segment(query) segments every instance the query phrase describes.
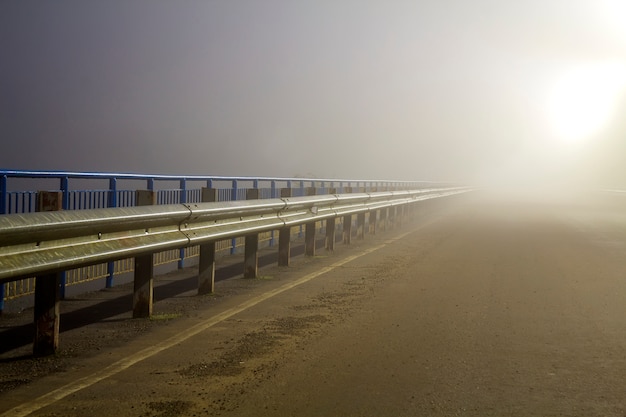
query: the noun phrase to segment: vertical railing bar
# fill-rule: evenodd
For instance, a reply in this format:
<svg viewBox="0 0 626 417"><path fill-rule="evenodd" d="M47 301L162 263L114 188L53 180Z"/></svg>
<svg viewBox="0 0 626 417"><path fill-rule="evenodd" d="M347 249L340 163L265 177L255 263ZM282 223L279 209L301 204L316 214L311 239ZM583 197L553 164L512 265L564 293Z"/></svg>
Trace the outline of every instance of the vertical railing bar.
<svg viewBox="0 0 626 417"><path fill-rule="evenodd" d="M69 207L69 177L65 176L66 177L62 177L60 181L62 194L63 198L62 199L62 208L66 211Z"/></svg>

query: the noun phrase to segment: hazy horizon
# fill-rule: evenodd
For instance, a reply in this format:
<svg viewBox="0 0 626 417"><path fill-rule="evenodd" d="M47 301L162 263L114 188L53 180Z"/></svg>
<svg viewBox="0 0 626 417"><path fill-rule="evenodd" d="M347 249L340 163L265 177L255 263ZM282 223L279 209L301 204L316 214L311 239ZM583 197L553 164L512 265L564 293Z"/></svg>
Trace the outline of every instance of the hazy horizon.
<svg viewBox="0 0 626 417"><path fill-rule="evenodd" d="M47 1L0 1L0 134L1 140L0 169L62 170L215 175L389 179L462 182L497 187L539 188L591 186L626 187L626 142L626 8L619 0L529 2L399 1L288 2L284 1L86 1L71 0Z"/></svg>

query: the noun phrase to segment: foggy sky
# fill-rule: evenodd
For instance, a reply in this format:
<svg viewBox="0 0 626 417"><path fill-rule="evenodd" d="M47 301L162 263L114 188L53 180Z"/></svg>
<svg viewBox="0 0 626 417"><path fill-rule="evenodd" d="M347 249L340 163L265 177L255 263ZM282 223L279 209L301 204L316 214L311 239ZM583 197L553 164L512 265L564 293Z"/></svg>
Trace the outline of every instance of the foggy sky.
<svg viewBox="0 0 626 417"><path fill-rule="evenodd" d="M626 8L618 8L619 0L439 1L272 1L58 0L54 1L0 0L0 168L218 175L293 176L480 182L538 183L571 179L626 186L626 169L621 162L626 152L626 99L607 128L579 147L564 146L550 129L545 110L546 96L562 72L579 63L626 59Z"/></svg>

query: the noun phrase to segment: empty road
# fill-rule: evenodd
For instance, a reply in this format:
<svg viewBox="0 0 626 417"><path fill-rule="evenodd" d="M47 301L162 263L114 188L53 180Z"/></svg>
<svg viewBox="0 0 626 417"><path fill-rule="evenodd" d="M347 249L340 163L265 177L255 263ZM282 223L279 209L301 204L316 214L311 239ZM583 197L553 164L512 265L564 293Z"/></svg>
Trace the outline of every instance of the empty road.
<svg viewBox="0 0 626 417"><path fill-rule="evenodd" d="M132 338L127 333L143 322L129 319L130 313L61 335L61 349L92 339L94 349L75 355L61 352L57 359L60 370L26 381L0 393L0 415L9 416L287 416L626 416L626 204L614 199L596 201L592 195L581 202L525 202L493 198L479 193L438 205L433 203L414 221L394 230L370 235L348 247L339 244L335 253L297 259L290 268L267 267L258 280L233 279L220 284L216 296L196 297L189 293L155 304L158 320ZM3 361L0 376L21 365L32 361L20 358ZM116 343L116 334L125 341Z"/></svg>

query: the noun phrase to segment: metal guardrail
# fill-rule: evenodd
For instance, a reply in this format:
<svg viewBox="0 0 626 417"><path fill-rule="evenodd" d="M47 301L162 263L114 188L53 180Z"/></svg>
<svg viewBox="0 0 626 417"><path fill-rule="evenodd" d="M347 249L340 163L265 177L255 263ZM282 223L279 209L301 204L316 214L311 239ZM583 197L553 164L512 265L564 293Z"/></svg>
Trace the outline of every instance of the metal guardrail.
<svg viewBox="0 0 626 417"><path fill-rule="evenodd" d="M0 216L0 283L40 274L45 274L172 249L188 247L208 242L304 224L310 222L365 212L468 191L465 187L405 191L326 195L275 199L97 209L91 210L30 213Z"/></svg>
<svg viewBox="0 0 626 417"><path fill-rule="evenodd" d="M0 170L0 215L34 212L38 210L39 191L59 192L61 196L61 209L66 210L87 210L120 207L136 207L136 190L143 189L154 191L157 204L188 204L202 201L201 192L203 187L217 189L217 201L245 201L248 189L257 189L261 199L278 198L282 188L290 189L292 197L305 196L309 188L315 188L317 194L336 193L342 194L356 190L367 192L450 187L455 184L437 182L417 181L333 179L291 177L242 177L183 175L49 171ZM67 286L98 279L105 279L105 287L113 287L116 276L126 274L134 269L132 259L126 259L67 271L62 280L62 298ZM179 270L187 265L187 261L198 256L198 247L188 247L183 249L160 252L154 257L154 265L177 263ZM30 278L0 285L0 315L4 307L4 300L32 294L34 290L34 279ZM217 242L217 250L233 254L243 246L243 237ZM274 230L265 233L261 239L272 247L275 243ZM300 230L296 232L300 237L304 231L300 225Z"/></svg>

